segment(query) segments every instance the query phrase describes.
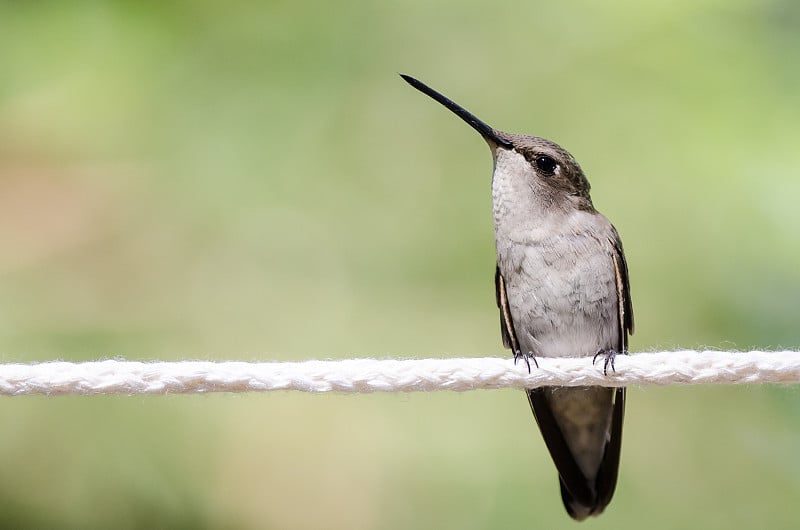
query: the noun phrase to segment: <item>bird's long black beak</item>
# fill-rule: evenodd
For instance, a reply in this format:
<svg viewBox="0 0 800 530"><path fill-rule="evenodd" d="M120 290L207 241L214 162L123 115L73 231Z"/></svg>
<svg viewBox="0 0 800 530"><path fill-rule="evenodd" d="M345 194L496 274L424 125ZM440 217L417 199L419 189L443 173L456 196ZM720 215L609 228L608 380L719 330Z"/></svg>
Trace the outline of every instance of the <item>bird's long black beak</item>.
<svg viewBox="0 0 800 530"><path fill-rule="evenodd" d="M401 77L413 87L437 101L453 112L475 129L486 141L497 146L509 149L513 147L511 142L499 136L497 131L465 109L453 101L416 79L408 75L400 74Z"/></svg>

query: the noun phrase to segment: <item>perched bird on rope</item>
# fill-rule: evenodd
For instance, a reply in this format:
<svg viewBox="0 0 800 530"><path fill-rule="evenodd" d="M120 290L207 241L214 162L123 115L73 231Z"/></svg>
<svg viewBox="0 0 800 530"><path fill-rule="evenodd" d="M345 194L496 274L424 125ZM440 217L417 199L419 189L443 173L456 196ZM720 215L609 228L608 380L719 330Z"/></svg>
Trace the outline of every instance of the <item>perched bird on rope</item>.
<svg viewBox="0 0 800 530"><path fill-rule="evenodd" d="M536 364L536 357L603 357L605 370L614 366L614 356L627 350L627 335L633 332L633 317L627 267L619 235L611 223L593 207L589 192L590 186L578 162L562 147L544 138L498 131L457 104L411 76L401 75L410 85L447 107L477 131L488 144L493 157L492 196L497 258L495 281L503 344L512 350L515 358ZM611 500L616 486L620 455L626 388L584 387L546 387L526 390L530 405L558 472L563 503L569 515L578 521L602 513Z"/></svg>

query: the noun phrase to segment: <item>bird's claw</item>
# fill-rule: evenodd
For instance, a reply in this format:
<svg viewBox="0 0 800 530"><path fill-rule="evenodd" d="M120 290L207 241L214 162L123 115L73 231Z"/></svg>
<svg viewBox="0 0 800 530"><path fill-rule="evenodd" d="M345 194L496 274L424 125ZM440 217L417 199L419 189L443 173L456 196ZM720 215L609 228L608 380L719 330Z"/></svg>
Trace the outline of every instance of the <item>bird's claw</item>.
<svg viewBox="0 0 800 530"><path fill-rule="evenodd" d="M608 374L608 368L610 364L612 372L616 372L615 365L615 359L618 354L618 352L612 349L600 349L595 355L593 359L593 366L596 362L599 356L604 356L603 367L603 372L606 377Z"/></svg>
<svg viewBox="0 0 800 530"><path fill-rule="evenodd" d="M523 353L517 349L514 353L514 360L515 366L520 357L524 360L527 366L529 374L531 371L531 366L530 361L532 360L535 366L539 368L538 362L532 352Z"/></svg>

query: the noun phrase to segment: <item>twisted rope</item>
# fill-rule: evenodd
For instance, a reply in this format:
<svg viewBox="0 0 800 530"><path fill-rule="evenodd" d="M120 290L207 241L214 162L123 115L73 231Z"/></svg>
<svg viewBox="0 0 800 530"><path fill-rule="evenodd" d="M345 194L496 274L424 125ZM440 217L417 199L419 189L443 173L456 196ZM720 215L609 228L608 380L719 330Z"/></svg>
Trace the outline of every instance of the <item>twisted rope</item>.
<svg viewBox="0 0 800 530"><path fill-rule="evenodd" d="M539 368L533 366L529 374L526 365L504 358L461 358L406 360L385 360L363 359L293 362L142 362L111 360L78 363L64 362L49 362L33 364L0 364L0 395L13 396L37 394L50 395L171 394L221 392L241 393L286 390L321 392L367 393L371 392L466 391L482 389L529 388L544 386L619 386L790 383L800 383L800 351L783 351L769 352L675 351L618 356L615 361L616 371L604 375L601 360L595 366L590 358L538 358Z"/></svg>

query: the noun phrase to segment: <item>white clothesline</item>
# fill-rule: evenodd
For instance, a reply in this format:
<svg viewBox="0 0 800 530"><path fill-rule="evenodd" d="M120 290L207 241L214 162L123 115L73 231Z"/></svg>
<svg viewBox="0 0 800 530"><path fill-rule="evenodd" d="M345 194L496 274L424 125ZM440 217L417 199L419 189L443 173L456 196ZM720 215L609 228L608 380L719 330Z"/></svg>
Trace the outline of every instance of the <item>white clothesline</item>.
<svg viewBox="0 0 800 530"><path fill-rule="evenodd" d="M538 367L531 364L530 374L524 362L515 364L510 358L458 358L391 360L361 359L291 362L221 362L203 361L147 362L108 360L89 362L48 362L32 364L0 364L0 396L36 395L184 394L191 393L228 392L234 393L290 390L306 392L339 392L343 393L453 391L550 386L640 386L655 385L800 383L800 351L761 351L739 352L682 350L616 356L616 370L604 375L602 357L594 365L591 358L538 358Z"/></svg>

